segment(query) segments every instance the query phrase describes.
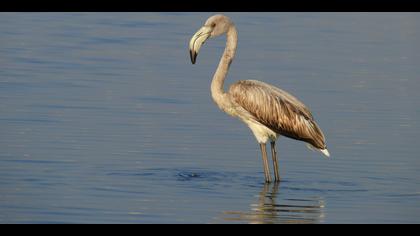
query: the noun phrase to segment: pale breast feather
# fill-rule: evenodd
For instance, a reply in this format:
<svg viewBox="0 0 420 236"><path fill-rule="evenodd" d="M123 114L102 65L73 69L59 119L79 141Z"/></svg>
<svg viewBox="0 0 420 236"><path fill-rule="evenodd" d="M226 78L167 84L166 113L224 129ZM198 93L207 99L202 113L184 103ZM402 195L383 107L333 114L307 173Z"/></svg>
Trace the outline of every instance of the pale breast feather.
<svg viewBox="0 0 420 236"><path fill-rule="evenodd" d="M311 113L307 107L300 101L296 98L288 93L280 89L260 81L250 80L242 80L231 85L229 92L235 102L254 116L256 120L279 134L295 139L305 141L311 144L317 148L325 149L325 139L323 133L315 122Z"/></svg>

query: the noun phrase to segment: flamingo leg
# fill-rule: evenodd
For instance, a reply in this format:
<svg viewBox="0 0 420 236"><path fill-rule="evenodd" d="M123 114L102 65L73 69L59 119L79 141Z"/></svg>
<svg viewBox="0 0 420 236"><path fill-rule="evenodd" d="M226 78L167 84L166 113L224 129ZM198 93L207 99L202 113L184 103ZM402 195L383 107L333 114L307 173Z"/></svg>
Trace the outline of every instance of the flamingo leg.
<svg viewBox="0 0 420 236"><path fill-rule="evenodd" d="M275 143L273 140L271 143L271 150L272 154L273 166L275 178L275 182L280 182L279 170L278 165L277 152L275 147Z"/></svg>
<svg viewBox="0 0 420 236"><path fill-rule="evenodd" d="M269 183L270 181L271 183L271 178L269 169L269 165L267 156L266 145L265 143L260 143L260 147L262 154L264 169L265 178L265 182Z"/></svg>

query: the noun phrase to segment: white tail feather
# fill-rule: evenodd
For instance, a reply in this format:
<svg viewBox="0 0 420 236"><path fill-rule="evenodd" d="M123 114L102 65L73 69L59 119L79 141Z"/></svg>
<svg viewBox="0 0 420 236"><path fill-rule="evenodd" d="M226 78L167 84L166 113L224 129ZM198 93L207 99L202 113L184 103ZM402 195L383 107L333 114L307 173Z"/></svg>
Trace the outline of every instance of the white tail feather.
<svg viewBox="0 0 420 236"><path fill-rule="evenodd" d="M319 151L323 153L326 157L330 157L329 151L326 149L319 149Z"/></svg>
<svg viewBox="0 0 420 236"><path fill-rule="evenodd" d="M330 157L330 154L328 150L326 149L318 149L314 147L310 144L305 145L311 150L314 151L319 151L325 155L326 157Z"/></svg>

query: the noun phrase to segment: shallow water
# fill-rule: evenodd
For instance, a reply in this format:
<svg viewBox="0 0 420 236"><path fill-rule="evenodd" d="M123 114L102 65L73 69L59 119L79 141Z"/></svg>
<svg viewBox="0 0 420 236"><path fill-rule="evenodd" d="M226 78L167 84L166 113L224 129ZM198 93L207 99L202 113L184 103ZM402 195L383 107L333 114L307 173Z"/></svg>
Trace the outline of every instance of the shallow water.
<svg viewBox="0 0 420 236"><path fill-rule="evenodd" d="M280 87L292 93L310 107L315 118L325 134L332 159L327 159L307 149L303 143L285 138L279 140L280 173L283 180L280 184L264 184L262 164L258 145L246 126L218 110L210 98L210 80L224 47L224 37L208 41L201 50L195 66L190 64L187 45L190 38L211 13L0 13L0 223L420 223L420 159L418 153L420 106L420 13L228 13L237 26L239 37L238 51L229 73L228 84L239 79L258 79Z"/></svg>

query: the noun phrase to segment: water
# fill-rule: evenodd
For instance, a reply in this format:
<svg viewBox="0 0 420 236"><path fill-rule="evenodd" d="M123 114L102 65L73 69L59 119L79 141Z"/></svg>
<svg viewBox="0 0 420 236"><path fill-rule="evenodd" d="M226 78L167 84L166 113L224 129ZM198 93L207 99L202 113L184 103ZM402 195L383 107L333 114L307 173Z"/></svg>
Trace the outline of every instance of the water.
<svg viewBox="0 0 420 236"><path fill-rule="evenodd" d="M228 84L239 79L258 79L283 88L298 97L309 106L325 134L332 159L328 160L306 148L302 142L281 137L278 145L282 183L265 185L258 144L246 126L218 110L210 98L210 80L224 47L224 37L208 41L201 50L196 65L191 65L187 47L190 38L211 13L0 13L0 223L420 223L420 161L418 148L420 111L420 13L228 13L238 28L239 42L237 55L229 73Z"/></svg>

